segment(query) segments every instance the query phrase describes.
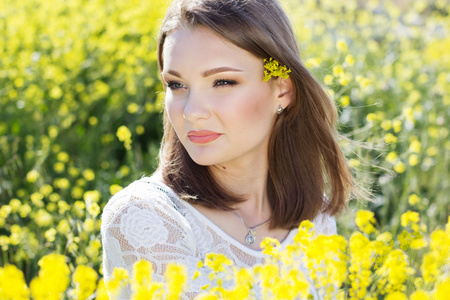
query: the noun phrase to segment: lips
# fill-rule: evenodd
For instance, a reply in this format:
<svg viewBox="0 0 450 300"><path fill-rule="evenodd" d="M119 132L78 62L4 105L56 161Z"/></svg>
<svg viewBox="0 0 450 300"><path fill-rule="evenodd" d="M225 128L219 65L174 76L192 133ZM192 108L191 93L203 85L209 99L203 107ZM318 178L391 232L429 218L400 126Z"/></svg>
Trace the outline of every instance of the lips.
<svg viewBox="0 0 450 300"><path fill-rule="evenodd" d="M203 130L199 131L189 131L187 135L190 141L197 144L204 144L209 143L219 138L222 134L220 133L215 132L207 130Z"/></svg>

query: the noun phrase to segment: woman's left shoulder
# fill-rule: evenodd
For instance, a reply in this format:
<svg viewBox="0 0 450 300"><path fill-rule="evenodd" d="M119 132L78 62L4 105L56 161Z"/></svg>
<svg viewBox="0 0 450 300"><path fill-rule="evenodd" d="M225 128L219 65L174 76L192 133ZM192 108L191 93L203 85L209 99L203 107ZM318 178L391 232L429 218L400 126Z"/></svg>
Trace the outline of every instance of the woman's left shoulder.
<svg viewBox="0 0 450 300"><path fill-rule="evenodd" d="M315 233L319 234L329 235L333 235L337 234L336 223L335 217L330 215L326 213L319 213L314 219L313 221Z"/></svg>

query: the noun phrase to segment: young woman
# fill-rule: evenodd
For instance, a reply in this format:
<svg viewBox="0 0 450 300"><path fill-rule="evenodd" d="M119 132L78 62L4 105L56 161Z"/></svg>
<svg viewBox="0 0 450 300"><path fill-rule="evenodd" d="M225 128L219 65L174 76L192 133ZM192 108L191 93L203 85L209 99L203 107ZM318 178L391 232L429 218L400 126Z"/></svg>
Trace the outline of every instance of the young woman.
<svg viewBox="0 0 450 300"><path fill-rule="evenodd" d="M336 232L335 216L344 208L352 186L352 177L336 139L338 135L335 129L337 114L334 104L301 62L298 46L289 21L277 0L174 0L163 22L159 37L158 57L162 80L165 87L164 135L161 151L159 168L153 176L140 179L115 195L104 208L102 229L104 257L104 275L107 281L114 267L131 268L136 261L146 259L153 264L155 280L162 280L167 262L185 263L192 277L198 263L209 252L223 253L238 266L250 266L264 261L259 243L266 237L276 238L283 245L291 243L301 221L307 219L313 221L317 233L332 234ZM204 282L190 281L187 297L199 292Z"/></svg>

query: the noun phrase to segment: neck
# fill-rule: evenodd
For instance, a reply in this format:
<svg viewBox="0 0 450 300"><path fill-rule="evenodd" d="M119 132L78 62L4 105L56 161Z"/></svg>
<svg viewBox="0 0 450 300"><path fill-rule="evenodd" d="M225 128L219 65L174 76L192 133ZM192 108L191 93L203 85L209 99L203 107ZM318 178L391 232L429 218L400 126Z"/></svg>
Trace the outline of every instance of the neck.
<svg viewBox="0 0 450 300"><path fill-rule="evenodd" d="M242 196L245 201L236 205L235 210L248 224L250 226L254 226L265 221L271 217L271 209L267 193L267 186L268 164L260 161L256 163L250 163L245 166L228 165L224 164L211 167L211 170L216 179L227 189L233 193Z"/></svg>

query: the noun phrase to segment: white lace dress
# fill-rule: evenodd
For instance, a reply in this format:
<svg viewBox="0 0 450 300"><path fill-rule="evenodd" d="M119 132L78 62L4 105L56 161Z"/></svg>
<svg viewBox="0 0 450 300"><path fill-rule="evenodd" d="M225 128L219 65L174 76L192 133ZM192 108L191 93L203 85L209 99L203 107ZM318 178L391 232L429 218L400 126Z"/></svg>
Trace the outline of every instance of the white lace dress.
<svg viewBox="0 0 450 300"><path fill-rule="evenodd" d="M137 180L111 198L105 207L102 216L103 272L105 280L109 279L115 267L127 268L130 273L134 263L142 259L150 261L153 265L154 273L152 279L163 282L166 263L171 262L183 263L188 269L190 279L193 275L199 261L204 259L207 253L222 253L232 260L236 266L247 267L264 262L264 257L261 251L251 249L232 238L186 201L181 200L171 189L161 182L160 178L154 175ZM320 215L313 221L316 233L321 234L336 234L336 225L334 217L326 215ZM189 281L189 291L184 297L190 298L201 291L201 287L207 282L200 280ZM281 244L282 247L292 242L298 229L293 229ZM121 299L130 299L130 290L122 295Z"/></svg>

